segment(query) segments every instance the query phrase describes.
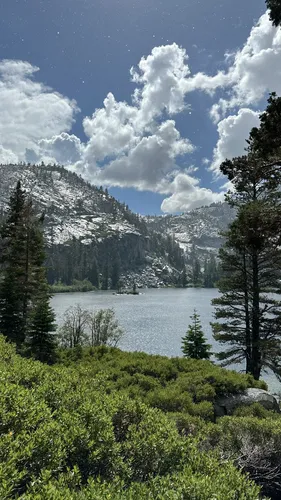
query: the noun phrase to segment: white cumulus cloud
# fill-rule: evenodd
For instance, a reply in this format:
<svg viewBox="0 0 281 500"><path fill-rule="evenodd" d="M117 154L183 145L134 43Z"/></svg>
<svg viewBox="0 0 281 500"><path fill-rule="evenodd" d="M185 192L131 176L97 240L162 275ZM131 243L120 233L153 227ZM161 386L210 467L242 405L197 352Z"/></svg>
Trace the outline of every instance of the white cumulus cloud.
<svg viewBox="0 0 281 500"><path fill-rule="evenodd" d="M142 89L137 89L134 94L134 99L140 108L140 113L139 118L143 124L147 124L154 118L158 116L164 111L171 115L181 112L185 107L185 89L186 79L190 73L187 63L188 57L185 50L174 43L170 45L155 47L147 58L143 57L138 65L138 69L132 68L131 71L132 78L134 82L143 86Z"/></svg>
<svg viewBox="0 0 281 500"><path fill-rule="evenodd" d="M38 141L38 149L39 147L38 155L40 158L47 157L54 158L56 162L65 165L74 164L80 160L84 150L84 147L79 138L73 134L69 134L63 131L60 135L53 136L49 139L42 139Z"/></svg>
<svg viewBox="0 0 281 500"><path fill-rule="evenodd" d="M131 68L131 76L136 88L131 97L131 103L117 101L112 92L105 98L103 108L97 109L91 117L86 117L83 121L84 130L88 140L77 168L82 174L95 182L113 186L128 187L133 187L140 190L147 190L158 191L162 189L163 182L174 170L178 171L177 158L193 151L194 147L187 138L182 138L176 127L175 121L168 118L181 111L186 107L184 83L189 74L186 51L176 44L154 48L148 57L143 57L136 68Z"/></svg>
<svg viewBox="0 0 281 500"><path fill-rule="evenodd" d="M281 95L281 30L273 26L269 18L268 12L266 12L252 29L248 38L242 48L234 52L226 53L225 61L227 66L225 70L221 70L214 75L210 75L200 72L194 75L185 74L186 78L181 79L181 90L186 94L193 91L200 90L205 92L213 96L217 90L228 90L228 96L219 99L213 106L210 114L214 122L218 122L226 114L229 109L236 107L247 107L251 105L257 105L269 91L275 91Z"/></svg>
<svg viewBox="0 0 281 500"><path fill-rule="evenodd" d="M4 147L0 145L0 164L6 165L7 164L17 164L19 161L18 156L15 154L10 150L5 149Z"/></svg>
<svg viewBox="0 0 281 500"><path fill-rule="evenodd" d="M179 133L175 127L175 122L171 120L162 123L153 135L146 136L141 138L134 147L130 149L129 153L121 156L114 160L98 172L97 176L100 181L107 181L109 184L117 186L135 187L135 189L161 191L161 186L163 179L177 168L176 163L176 158L180 156L191 152L193 148L190 142L181 138Z"/></svg>
<svg viewBox="0 0 281 500"><path fill-rule="evenodd" d="M239 110L237 115L231 115L219 122L217 127L219 136L219 138L213 154L213 160L210 166L210 170L214 171L217 174L219 174L219 168L221 163L226 159L230 159L234 157L243 155L247 146L246 139L248 139L251 129L259 125L259 113L247 108L243 108Z"/></svg>
<svg viewBox="0 0 281 500"><path fill-rule="evenodd" d="M215 88L230 88L229 97L220 99L211 109L211 116L214 122L218 122L226 113L228 109L236 107L256 106L267 93L274 91L281 94L281 31L273 26L266 12L259 20L256 26L253 27L249 36L243 48L232 55L232 63L227 72L221 72L213 77L207 77L205 74L205 81L202 90L208 90L207 81L210 88L213 84Z"/></svg>
<svg viewBox="0 0 281 500"><path fill-rule="evenodd" d="M215 202L223 201L224 197L224 192L216 193L209 189L200 187L200 181L197 179L185 173L180 173L175 177L170 186L171 192L171 196L166 198L162 203L161 208L163 212L169 213L173 213L191 210Z"/></svg>
<svg viewBox="0 0 281 500"><path fill-rule="evenodd" d="M74 114L77 110L76 103L45 86L44 84L34 81L33 76L39 69L26 62L5 60L0 62L0 135L1 145L5 150L10 151L10 155L14 156L19 160L25 160L25 153L26 149L37 149L38 141L44 138L49 139L54 135L70 130L73 123Z"/></svg>
<svg viewBox="0 0 281 500"><path fill-rule="evenodd" d="M135 145L141 136L136 130L136 121L138 114L138 108L129 105L125 102L117 102L114 96L110 92L104 101L104 107L95 111L92 117L87 117L83 120L83 124L85 133L89 139L85 151L85 158L90 164L99 160L103 161L106 158L116 156L125 152Z"/></svg>

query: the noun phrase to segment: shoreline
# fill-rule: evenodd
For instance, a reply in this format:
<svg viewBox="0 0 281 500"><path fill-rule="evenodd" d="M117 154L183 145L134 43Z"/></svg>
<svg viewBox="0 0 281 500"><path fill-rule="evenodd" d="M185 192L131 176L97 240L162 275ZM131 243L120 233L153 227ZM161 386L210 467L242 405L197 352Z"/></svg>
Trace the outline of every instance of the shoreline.
<svg viewBox="0 0 281 500"><path fill-rule="evenodd" d="M169 286L149 287L145 287L139 288L137 293L133 293L130 289L122 292L118 292L118 290L112 289L104 290L93 287L92 289L82 290L78 287L76 288L70 285L68 288L68 286L62 287L62 290L55 290L51 284L50 287L51 294L54 295L72 293L79 293L102 292L110 292L114 295L140 295L146 290L186 290L190 289L213 290L217 290L217 287L209 287L189 286L185 287Z"/></svg>

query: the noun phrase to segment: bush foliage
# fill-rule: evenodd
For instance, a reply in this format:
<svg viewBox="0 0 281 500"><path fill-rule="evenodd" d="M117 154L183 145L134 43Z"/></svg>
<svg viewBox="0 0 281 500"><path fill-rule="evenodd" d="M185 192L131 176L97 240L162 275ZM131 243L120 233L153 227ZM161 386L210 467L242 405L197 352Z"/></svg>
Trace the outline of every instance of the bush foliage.
<svg viewBox="0 0 281 500"><path fill-rule="evenodd" d="M50 499L58 500L151 499L237 500L256 500L260 498L259 488L245 476L240 473L230 461L222 461L219 454L212 450L200 451L198 438L179 431L180 426L193 425L195 430L203 420L197 416L202 411L206 419L206 409L202 410L201 405L207 403L210 410L214 394L209 387L217 393L236 391L250 384L250 379L230 372L225 372L207 362L198 363L179 359L171 360L139 354L128 354L105 347L80 351L80 360L72 361L75 352L60 356L63 363L51 367L17 356L13 348L0 337L0 499L15 498L25 500ZM180 415L191 420L180 422ZM208 400L203 400L206 392Z"/></svg>
<svg viewBox="0 0 281 500"><path fill-rule="evenodd" d="M91 291L96 290L96 289L89 280L85 279L83 281L75 280L74 279L71 285L67 285L59 281L60 282L55 282L50 288L52 293L64 293L83 292L87 292Z"/></svg>
<svg viewBox="0 0 281 500"><path fill-rule="evenodd" d="M255 381L251 375L246 376L235 372L220 368L209 361L180 358L168 358L158 355L149 355L141 352L129 353L116 349L102 346L94 349L88 347L78 352L70 349L60 351L60 362L67 366L73 366L73 360L77 370L94 380L97 375L105 377L104 386L108 394L117 391L134 399L138 398L150 406L160 409L166 413L182 412L195 416L199 416L206 420L214 420L213 403L217 397L240 392L249 387L268 388L263 381Z"/></svg>

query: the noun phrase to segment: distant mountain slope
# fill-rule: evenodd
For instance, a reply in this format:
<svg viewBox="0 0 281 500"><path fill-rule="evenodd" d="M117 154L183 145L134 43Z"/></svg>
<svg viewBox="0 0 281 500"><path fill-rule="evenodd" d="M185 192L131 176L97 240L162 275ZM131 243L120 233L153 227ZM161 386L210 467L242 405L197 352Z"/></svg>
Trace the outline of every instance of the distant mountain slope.
<svg viewBox="0 0 281 500"><path fill-rule="evenodd" d="M227 228L230 222L234 219L235 213L233 209L226 203L218 203L208 206L202 207L186 213L179 215L151 216L145 217L145 220L149 229L174 236L175 240L186 253L190 253L193 245L195 245L201 253L210 252L217 252L222 243L222 239L219 233Z"/></svg>
<svg viewBox="0 0 281 500"><path fill-rule="evenodd" d="M93 269L93 265L98 268L99 275L113 272L113 267L117 267L123 280L136 281L141 285L155 286L172 283L177 280L178 276L184 265L183 255L178 245L173 242L171 237L149 230L144 219L130 211L128 206L119 202L105 190L91 185L75 174L59 166L0 165L0 212L3 216L6 210L10 195L18 180L21 180L22 186L32 196L33 202L39 212L45 212L45 231L48 248L49 281L53 282L59 280L69 283L74 279L84 279L97 274Z"/></svg>
<svg viewBox="0 0 281 500"><path fill-rule="evenodd" d="M52 240L53 244L61 244L65 243L74 237L85 243L118 233L123 234L134 234L138 235L147 233L146 224L137 216L130 211L125 205L120 203L103 190L91 185L76 175L59 166L41 166L1 165L0 170L0 210L5 211L11 192L17 181L21 180L23 188L32 195L33 201L40 211L44 211L46 215L46 229L48 241Z"/></svg>
<svg viewBox="0 0 281 500"><path fill-rule="evenodd" d="M189 265L192 248L196 247L196 251L202 263L206 255L217 252L222 242L220 231L225 230L234 217L234 211L225 203L220 203L194 210L181 215L150 216L141 217L129 210L128 206L119 202L105 190L85 182L82 178L60 166L8 165L0 165L0 215L5 213L11 192L14 188L17 181L21 180L23 188L32 195L33 202L38 211L45 213L45 232L48 250L49 281L53 282L59 280L69 283L74 279L84 279L98 272L100 276L106 272L110 274L114 266L119 268L121 279L130 286L134 280L141 285L156 286L166 284L176 283L184 266L184 260ZM93 261L98 270L93 270Z"/></svg>

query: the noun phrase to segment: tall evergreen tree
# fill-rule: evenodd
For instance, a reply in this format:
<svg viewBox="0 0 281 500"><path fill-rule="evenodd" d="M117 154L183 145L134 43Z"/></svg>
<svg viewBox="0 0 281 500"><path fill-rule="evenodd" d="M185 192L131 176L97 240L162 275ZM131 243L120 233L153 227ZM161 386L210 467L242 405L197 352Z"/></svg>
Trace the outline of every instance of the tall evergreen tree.
<svg viewBox="0 0 281 500"><path fill-rule="evenodd" d="M223 367L229 364L240 363L246 360L246 373L252 373L252 341L250 315L250 299L248 277L248 259L247 252L243 240L240 238L236 221L230 227L228 232L224 234L226 241L225 245L221 248L219 254L222 264L223 276L219 282L219 291L222 295L218 298L213 300L213 304L216 308L215 318L220 321L216 323L212 323L214 338L223 345L229 346L227 350L216 355L222 361Z"/></svg>
<svg viewBox="0 0 281 500"><path fill-rule="evenodd" d="M46 279L46 270L44 266L45 257L43 235L42 231L43 217L36 217L31 201L22 189L19 181L10 199L7 217L1 231L2 255L1 259L2 269L2 276L0 284L0 331L10 341L16 343L19 350L25 341L30 342L34 333L34 323L36 315L36 311L40 304L41 310L43 302L47 306L49 302L49 291ZM49 318L44 329L51 327ZM38 322L38 312L36 321Z"/></svg>
<svg viewBox="0 0 281 500"><path fill-rule="evenodd" d="M280 293L281 264L279 219L281 212L274 213L270 207L265 207L263 200L259 206L250 204L241 209L237 219L231 226L226 236L228 240L220 252L224 275L219 284L219 290L223 296L212 301L217 310L215 315L219 322L213 324L214 336L217 341L229 346L227 350L217 355L224 365L246 361L246 372L259 379L262 368L271 368L278 376L281 366L281 302L273 298L272 293Z"/></svg>
<svg viewBox="0 0 281 500"><path fill-rule="evenodd" d="M28 337L27 342L28 352L35 359L45 363L53 363L56 358L56 338L54 334L56 329L54 312L49 303L49 297L47 293L42 293L41 297L37 299L36 304L30 316L30 321L28 331Z"/></svg>
<svg viewBox="0 0 281 500"><path fill-rule="evenodd" d="M45 259L44 241L42 227L43 221L43 217L34 219L32 228L30 232L30 236L32 243L30 259L31 274L33 281L33 292L31 298L31 305L28 319L26 335L26 343L28 347L28 352L36 359L42 362L52 363L55 359L56 339L54 333L56 329L54 312L50 305L50 300L51 296L49 287L46 276L46 269L44 265Z"/></svg>
<svg viewBox="0 0 281 500"><path fill-rule="evenodd" d="M280 150L280 139L278 135L281 121L281 103L279 98L270 96L268 110L262 115L260 128L253 130L250 136L248 154L244 156L225 161L221 166L221 170L232 182L235 189L227 198L229 203L237 209L237 217L226 236L227 242L220 255L225 276L218 285L223 296L213 301L216 308L216 318L221 321L213 325L216 340L230 347L218 356L226 364L246 359L246 372L252 374L255 379L259 379L262 368L271 368L279 377L281 373L281 302L273 298L272 293L280 293L281 263L281 195L280 191L281 175L281 163L278 157Z"/></svg>
<svg viewBox="0 0 281 500"><path fill-rule="evenodd" d="M99 273L97 260L94 256L94 258L90 267L88 275L88 278L92 285L99 289L100 283Z"/></svg>
<svg viewBox="0 0 281 500"><path fill-rule="evenodd" d="M117 257L116 257L113 263L111 273L111 289L116 290L120 289L119 288L120 274L120 259Z"/></svg>
<svg viewBox="0 0 281 500"><path fill-rule="evenodd" d="M101 289L104 290L108 290L109 282L109 273L108 262L106 262L103 268L102 278L101 285Z"/></svg>
<svg viewBox="0 0 281 500"><path fill-rule="evenodd" d="M268 9L269 9L270 18L274 26L276 26L276 27L281 25L281 0L266 0L266 4Z"/></svg>
<svg viewBox="0 0 281 500"><path fill-rule="evenodd" d="M204 264L203 283L205 288L211 288L215 287L217 282L219 278L219 273L217 263L215 258L214 255L211 255L210 259L206 258Z"/></svg>
<svg viewBox="0 0 281 500"><path fill-rule="evenodd" d="M201 284L202 276L200 263L198 258L196 256L193 261L192 270L192 280L194 285L196 286Z"/></svg>
<svg viewBox="0 0 281 500"><path fill-rule="evenodd" d="M265 112L260 115L260 128L255 127L251 130L249 141L247 141L250 146L252 151L254 152L267 163L272 163L275 165L280 164L281 132L281 124L280 120L281 114L281 98L277 96L275 92L272 92L268 99L268 104Z"/></svg>
<svg viewBox="0 0 281 500"><path fill-rule="evenodd" d="M9 204L7 218L1 229L1 247L2 251L1 258L0 306L0 332L9 340L16 343L18 347L24 342L25 336L25 321L23 304L26 303L25 292L26 263L24 259L26 255L26 237L25 218L26 196L21 187L21 183L18 181L15 191L11 196Z"/></svg>
<svg viewBox="0 0 281 500"><path fill-rule="evenodd" d="M187 334L182 339L182 351L185 357L196 359L209 359L211 355L210 351L211 347L206 341L200 322L200 318L195 309L193 314L190 318L192 321L188 328Z"/></svg>
<svg viewBox="0 0 281 500"><path fill-rule="evenodd" d="M196 245L193 242L192 246L189 260L190 260L192 271L191 277L192 281L195 286L201 285L202 281L202 275L200 262L198 258L198 253Z"/></svg>

